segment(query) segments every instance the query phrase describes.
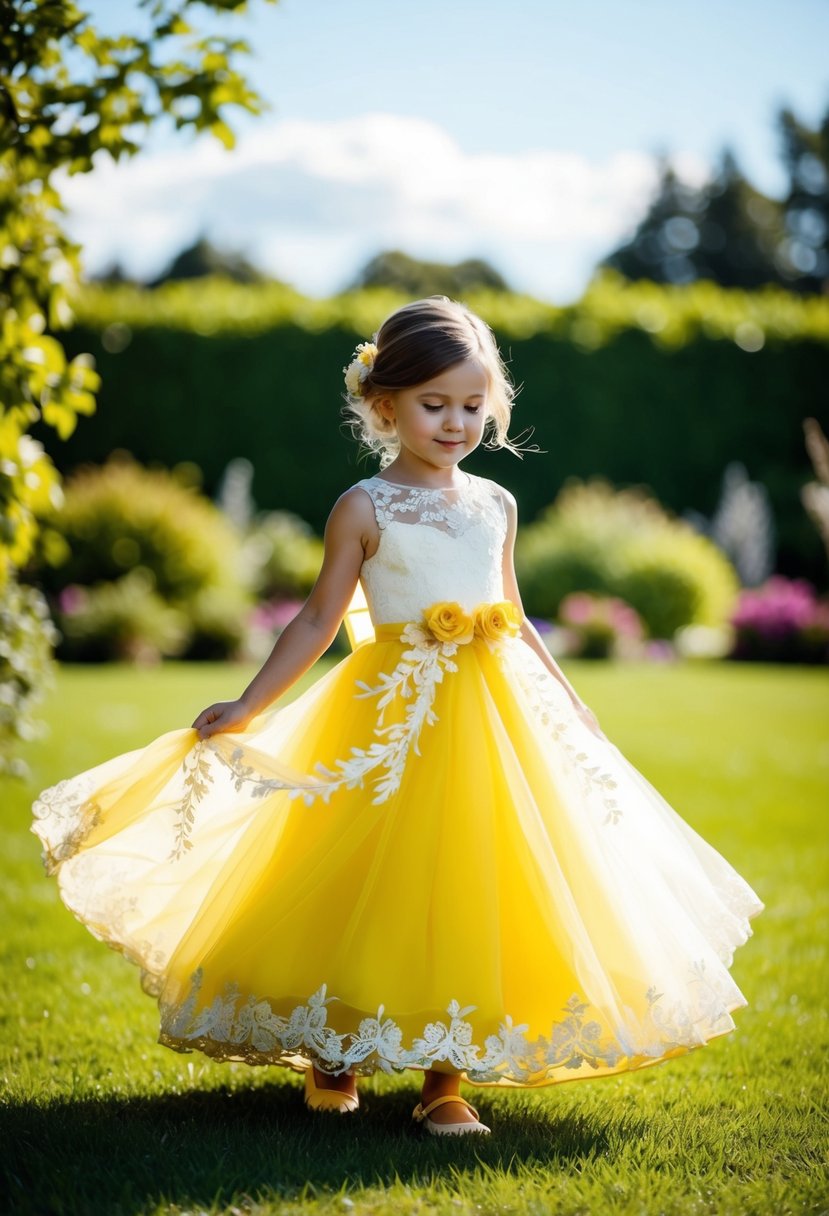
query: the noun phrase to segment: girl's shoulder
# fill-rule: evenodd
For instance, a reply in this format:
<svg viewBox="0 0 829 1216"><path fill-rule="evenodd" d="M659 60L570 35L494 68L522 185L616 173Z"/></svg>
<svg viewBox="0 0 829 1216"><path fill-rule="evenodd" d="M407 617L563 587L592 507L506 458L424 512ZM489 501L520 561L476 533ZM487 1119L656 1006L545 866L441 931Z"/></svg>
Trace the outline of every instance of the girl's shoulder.
<svg viewBox="0 0 829 1216"><path fill-rule="evenodd" d="M361 482L357 482L345 490L335 501L330 511L329 522L347 524L351 523L363 528L367 525L370 529L374 523L374 512L372 496L368 487L364 486Z"/></svg>
<svg viewBox="0 0 829 1216"><path fill-rule="evenodd" d="M483 477L470 475L472 481L476 483L479 491L499 501L507 514L517 509L516 501L512 493L499 483L491 479Z"/></svg>

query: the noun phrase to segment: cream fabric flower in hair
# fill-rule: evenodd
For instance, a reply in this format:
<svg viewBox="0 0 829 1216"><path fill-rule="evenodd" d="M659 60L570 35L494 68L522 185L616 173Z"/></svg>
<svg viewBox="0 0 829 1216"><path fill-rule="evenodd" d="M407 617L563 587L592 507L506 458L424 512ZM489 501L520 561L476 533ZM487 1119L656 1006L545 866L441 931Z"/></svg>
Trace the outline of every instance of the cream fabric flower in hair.
<svg viewBox="0 0 829 1216"><path fill-rule="evenodd" d="M363 384L373 368L378 352L378 347L374 343L364 342L357 346L354 359L348 366L343 368L347 390L353 396L361 396Z"/></svg>

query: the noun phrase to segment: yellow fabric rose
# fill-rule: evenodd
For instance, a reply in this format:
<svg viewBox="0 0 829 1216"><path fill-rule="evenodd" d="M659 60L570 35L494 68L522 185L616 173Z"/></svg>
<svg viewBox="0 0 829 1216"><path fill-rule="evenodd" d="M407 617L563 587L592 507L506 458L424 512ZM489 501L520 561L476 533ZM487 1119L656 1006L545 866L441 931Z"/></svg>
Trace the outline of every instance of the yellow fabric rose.
<svg viewBox="0 0 829 1216"><path fill-rule="evenodd" d="M494 603L479 604L474 613L474 631L477 636L490 641L496 641L506 637L517 636L520 632L522 621L521 613L513 602L507 600Z"/></svg>
<svg viewBox="0 0 829 1216"><path fill-rule="evenodd" d="M424 612L424 621L427 629L438 642L453 642L461 644L471 641L474 633L474 623L472 618L457 602L441 602L433 605Z"/></svg>

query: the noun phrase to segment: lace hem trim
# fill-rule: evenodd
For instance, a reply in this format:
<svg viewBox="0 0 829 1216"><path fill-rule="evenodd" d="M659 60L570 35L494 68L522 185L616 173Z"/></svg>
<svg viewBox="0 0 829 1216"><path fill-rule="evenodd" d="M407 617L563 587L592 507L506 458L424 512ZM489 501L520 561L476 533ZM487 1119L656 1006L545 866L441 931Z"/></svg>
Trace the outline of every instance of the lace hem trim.
<svg viewBox="0 0 829 1216"><path fill-rule="evenodd" d="M348 1071L358 1075L401 1072L409 1068L427 1069L440 1061L450 1064L470 1081L481 1084L533 1084L559 1073L563 1079L586 1066L597 1071L626 1071L699 1046L735 1028L730 1012L747 1004L737 989L707 976L704 960L697 960L690 968L688 1000L665 1007L662 994L653 986L644 994L647 1013L640 1020L628 1009L627 1024L610 1033L604 1030L597 1014L579 994L573 994L551 1025L549 1034L533 1039L527 1036L528 1024L515 1024L509 1015L501 1023L497 1033L476 1044L472 1024L464 1019L477 1007L452 1000L446 1010L449 1020L432 1022L406 1047L401 1027L379 1007L376 1017L363 1017L354 1033L337 1033L328 1023L327 1005L338 998L328 995L325 984L286 1017L275 1014L268 1000L251 994L243 998L238 986L232 983L208 1005L197 1011L202 970L193 973L189 995L180 1006L161 1005L160 1043L179 1051L199 1050L217 1060L236 1060L256 1065L282 1063L301 1068L304 1060L333 1075Z"/></svg>

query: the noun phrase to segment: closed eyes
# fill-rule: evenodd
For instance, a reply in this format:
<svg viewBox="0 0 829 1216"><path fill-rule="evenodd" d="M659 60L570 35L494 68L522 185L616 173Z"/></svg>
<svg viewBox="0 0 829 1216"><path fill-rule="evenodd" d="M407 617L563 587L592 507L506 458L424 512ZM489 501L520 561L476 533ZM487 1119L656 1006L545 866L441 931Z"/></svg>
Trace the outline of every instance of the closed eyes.
<svg viewBox="0 0 829 1216"><path fill-rule="evenodd" d="M441 405L422 402L422 406L429 412L437 412L444 407ZM472 414L476 414L480 412L481 404L475 405L467 405L464 407L466 411Z"/></svg>

